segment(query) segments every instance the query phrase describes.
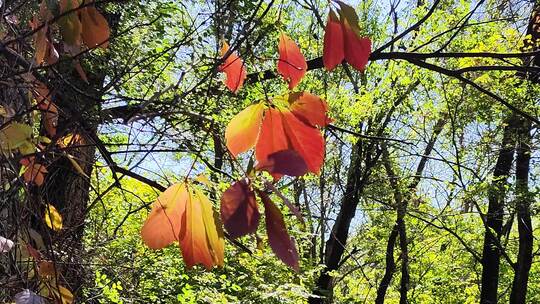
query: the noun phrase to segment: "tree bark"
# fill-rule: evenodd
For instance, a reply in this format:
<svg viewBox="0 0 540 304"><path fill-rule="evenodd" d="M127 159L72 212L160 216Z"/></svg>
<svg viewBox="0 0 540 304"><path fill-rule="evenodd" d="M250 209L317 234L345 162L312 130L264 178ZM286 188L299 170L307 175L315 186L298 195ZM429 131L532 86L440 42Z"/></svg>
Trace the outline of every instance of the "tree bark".
<svg viewBox="0 0 540 304"><path fill-rule="evenodd" d="M515 132L517 121L517 115L512 115L503 123L505 125L500 149L494 170L492 184L488 192L488 210L486 215L486 229L484 239L482 261L481 296L480 300L482 304L492 304L497 303L497 295L499 278L500 258L501 253L499 249L503 218L507 180L512 165L514 152L515 140Z"/></svg>
<svg viewBox="0 0 540 304"><path fill-rule="evenodd" d="M531 140L530 127L530 122L522 120L518 132L518 142L516 152L516 207L519 238L519 246L516 266L516 270L514 274L510 299L510 304L522 304L526 303L526 297L529 272L532 262L533 238L533 233L531 219L530 206L532 202L528 187L528 183L530 167L531 149L530 144Z"/></svg>

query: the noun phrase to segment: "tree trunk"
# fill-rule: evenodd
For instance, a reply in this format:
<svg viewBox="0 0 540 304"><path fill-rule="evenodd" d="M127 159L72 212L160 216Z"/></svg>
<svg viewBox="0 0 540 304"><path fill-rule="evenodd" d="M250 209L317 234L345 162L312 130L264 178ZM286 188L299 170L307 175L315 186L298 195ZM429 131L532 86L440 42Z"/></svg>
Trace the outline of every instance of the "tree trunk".
<svg viewBox="0 0 540 304"><path fill-rule="evenodd" d="M492 185L488 193L488 210L486 216L486 229L484 239L482 261L481 296L481 303L486 304L492 304L497 303L497 296L499 276L500 258L501 254L499 248L502 228L505 196L508 176L512 165L513 159L515 142L516 116L512 115L510 118L505 120L503 136L498 158L494 169Z"/></svg>
<svg viewBox="0 0 540 304"><path fill-rule="evenodd" d="M530 207L532 200L528 188L528 182L530 167L531 149L530 144L531 140L530 127L530 122L522 120L518 132L518 143L516 151L516 206L518 227L519 239L519 248L510 299L510 303L515 304L522 304L526 303L526 297L529 272L532 263L533 233L531 220Z"/></svg>

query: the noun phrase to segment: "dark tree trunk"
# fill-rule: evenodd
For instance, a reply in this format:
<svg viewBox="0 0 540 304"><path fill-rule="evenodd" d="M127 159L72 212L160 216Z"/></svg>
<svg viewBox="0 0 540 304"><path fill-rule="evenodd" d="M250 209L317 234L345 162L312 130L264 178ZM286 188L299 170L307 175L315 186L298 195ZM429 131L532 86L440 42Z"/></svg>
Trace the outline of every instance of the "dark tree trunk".
<svg viewBox="0 0 540 304"><path fill-rule="evenodd" d="M529 272L532 262L533 234L531 221L530 206L532 201L528 189L528 182L530 167L531 150L530 145L531 140L530 129L530 121L521 121L518 131L518 143L516 151L516 205L519 239L519 248L510 299L510 303L515 304L522 304L526 303L526 297Z"/></svg>
<svg viewBox="0 0 540 304"><path fill-rule="evenodd" d="M501 253L499 248L500 244L500 238L502 231L503 217L507 178L510 172L513 160L515 142L516 116L512 115L510 118L505 120L505 124L502 141L496 164L493 173L493 181L488 193L488 210L486 216L486 229L484 239L482 261L481 296L481 303L486 304L492 304L497 303L497 296L499 277L500 257Z"/></svg>

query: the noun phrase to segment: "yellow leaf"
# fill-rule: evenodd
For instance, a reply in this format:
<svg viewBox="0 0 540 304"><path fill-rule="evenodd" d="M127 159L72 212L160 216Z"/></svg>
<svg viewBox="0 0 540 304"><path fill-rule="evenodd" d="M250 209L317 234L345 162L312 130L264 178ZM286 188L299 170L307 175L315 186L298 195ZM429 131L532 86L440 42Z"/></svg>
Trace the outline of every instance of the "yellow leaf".
<svg viewBox="0 0 540 304"><path fill-rule="evenodd" d="M64 42L70 45L80 46L81 42L82 25L80 20L76 11L74 11L67 14L58 20L58 23L60 27L60 31L62 35ZM60 9L62 14L69 11L76 9L79 5L78 1L74 0L60 0Z"/></svg>
<svg viewBox="0 0 540 304"><path fill-rule="evenodd" d="M226 143L227 146L232 155L236 157L239 153L247 151L255 145L258 137L261 125L264 111L264 103L260 103L249 106L233 117L227 126L225 133Z"/></svg>
<svg viewBox="0 0 540 304"><path fill-rule="evenodd" d="M77 172L81 175L87 178L89 178L87 174L86 174L82 168L74 158L72 155L67 154L67 156L72 165Z"/></svg>
<svg viewBox="0 0 540 304"><path fill-rule="evenodd" d="M212 205L206 196L198 188L194 188L195 195L200 203L201 204L201 208L203 220L206 231L207 238L214 263L214 264L219 266L223 266L224 258L224 243L222 225L218 214L212 207Z"/></svg>
<svg viewBox="0 0 540 304"><path fill-rule="evenodd" d="M13 150L18 148L26 144L30 143L32 133L32 129L29 125L13 122L4 127L0 132L0 149L5 150Z"/></svg>
<svg viewBox="0 0 540 304"><path fill-rule="evenodd" d="M49 204L47 204L44 217L45 221L45 222L49 228L55 231L60 231L62 228L62 217L58 211L53 205Z"/></svg>

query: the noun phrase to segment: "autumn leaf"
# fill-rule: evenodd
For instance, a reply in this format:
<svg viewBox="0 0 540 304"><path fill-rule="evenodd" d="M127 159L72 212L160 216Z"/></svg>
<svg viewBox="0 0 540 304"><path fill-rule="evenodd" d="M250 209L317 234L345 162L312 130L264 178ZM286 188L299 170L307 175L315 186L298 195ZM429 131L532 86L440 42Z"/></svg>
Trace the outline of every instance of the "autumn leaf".
<svg viewBox="0 0 540 304"><path fill-rule="evenodd" d="M323 63L326 69L330 71L334 69L338 65L345 59L344 46L344 40L342 28L341 23L331 8L330 10L327 23L325 29L323 49Z"/></svg>
<svg viewBox="0 0 540 304"><path fill-rule="evenodd" d="M294 88L301 80L304 76L307 70L307 64L305 59L301 51L294 41L284 33L281 33L278 46L279 54L279 59L277 67L278 71L289 84L289 89Z"/></svg>
<svg viewBox="0 0 540 304"><path fill-rule="evenodd" d="M62 229L63 225L62 221L62 217L58 211L53 205L49 204L47 204L45 210L44 218L45 220L46 225L51 229L55 231L59 231Z"/></svg>
<svg viewBox="0 0 540 304"><path fill-rule="evenodd" d="M305 123L310 125L314 127L324 127L331 123L332 119L328 117L327 113L328 111L328 107L326 101L315 95L305 92L301 92L299 93L294 93L290 94L288 100L290 104L289 108L295 116L301 120Z"/></svg>
<svg viewBox="0 0 540 304"><path fill-rule="evenodd" d="M231 92L236 93L242 86L247 74L243 61L234 52L225 58L223 64L219 67L219 71L226 73L226 79L225 83L227 87ZM224 57L229 50L229 45L224 41L221 51L221 56Z"/></svg>
<svg viewBox="0 0 540 304"><path fill-rule="evenodd" d="M273 153L268 156L267 159L257 165L256 168L258 170L263 170L268 172L274 176L280 177L281 175L296 176L301 176L307 173L308 171L307 165L301 155L300 155L294 150L288 149L290 150L284 150Z"/></svg>
<svg viewBox="0 0 540 304"><path fill-rule="evenodd" d="M203 264L206 269L211 269L214 265L223 266L223 250L224 248L222 232L217 230L212 207L208 199L203 195L201 191L190 185L188 198L186 203L185 214L185 229L181 229L179 236L180 242L179 242L185 264L189 268L197 264Z"/></svg>
<svg viewBox="0 0 540 304"><path fill-rule="evenodd" d="M37 65L41 65L45 60L46 55L48 51L49 43L46 34L48 29L48 25L46 24L43 25L40 23L38 15L35 15L30 24L32 29L35 30L42 26L34 35L34 41L35 53L34 57Z"/></svg>
<svg viewBox="0 0 540 304"><path fill-rule="evenodd" d="M198 264L203 264L208 270L215 265L223 265L223 235L219 221L216 221L216 215L208 198L197 188L186 183L177 183L162 193L154 204L152 210L141 231L142 238L146 245L153 249L160 249L178 240L185 263L188 268Z"/></svg>
<svg viewBox="0 0 540 304"><path fill-rule="evenodd" d="M235 157L240 153L248 150L254 146L257 140L259 133L265 106L263 102L252 105L249 106L233 117L227 126L225 133L226 144L231 154Z"/></svg>
<svg viewBox="0 0 540 304"><path fill-rule="evenodd" d="M12 122L7 124L4 128L0 129L0 150L14 150L29 143L31 138L32 132L32 128L28 125L16 122Z"/></svg>
<svg viewBox="0 0 540 304"><path fill-rule="evenodd" d="M103 15L93 6L89 6L83 9L82 9L80 14L82 26L82 38L85 44L90 48L100 47L104 49L108 48L110 33L110 29L107 21Z"/></svg>
<svg viewBox="0 0 540 304"><path fill-rule="evenodd" d="M21 159L20 163L24 166L24 171L23 176L24 180L28 183L33 183L38 186L42 186L44 182L47 171L46 166L35 161L35 157L25 158Z"/></svg>
<svg viewBox="0 0 540 304"><path fill-rule="evenodd" d="M178 183L173 185L160 194L153 206L151 211L142 228L141 233L144 243L149 247L153 249L161 249L180 239L178 238L181 229L183 217L185 210L185 203L188 198L188 192L184 183Z"/></svg>
<svg viewBox="0 0 540 304"><path fill-rule="evenodd" d="M241 180L236 182L224 192L221 198L221 218L225 228L229 233L231 237L236 238L256 231L258 226L260 215L257 206L255 195L255 193L251 190L247 180Z"/></svg>
<svg viewBox="0 0 540 304"><path fill-rule="evenodd" d="M322 165L324 157L324 140L319 130L300 121L291 111L285 110L279 110L274 108L270 108L266 111L262 126L260 137L266 140L259 140L255 148L257 160L261 163L265 163L270 155L276 152L290 149L296 151L303 159L307 165L309 171L313 173L318 174Z"/></svg>
<svg viewBox="0 0 540 304"><path fill-rule="evenodd" d="M338 11L340 17L339 21L333 10L330 10L328 21L325 29L325 33L323 51L323 63L327 70L331 70L337 66L344 59L357 70L364 71L369 59L371 52L371 41L369 38L361 37L360 29L358 26L359 20L357 15L352 7L340 1L336 1L340 7Z"/></svg>
<svg viewBox="0 0 540 304"><path fill-rule="evenodd" d="M57 271L55 266L53 262L51 261L40 261L38 264L38 273L40 277L48 279L57 277Z"/></svg>
<svg viewBox="0 0 540 304"><path fill-rule="evenodd" d="M265 211L265 221L269 244L276 256L280 259L287 265L294 269L295 271L299 271L299 259L297 250L294 242L289 235L281 212L275 205L266 193L259 191L258 193L264 205Z"/></svg>
<svg viewBox="0 0 540 304"><path fill-rule="evenodd" d="M60 0L59 4L60 10L60 14L64 14L58 21L58 23L64 42L69 45L76 46L80 45L81 43L82 24L75 9L79 7L79 4L77 0ZM65 14L67 11L72 11L69 13Z"/></svg>

